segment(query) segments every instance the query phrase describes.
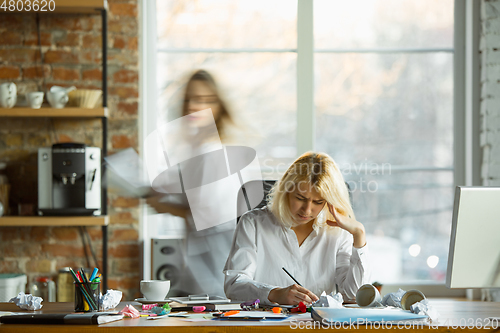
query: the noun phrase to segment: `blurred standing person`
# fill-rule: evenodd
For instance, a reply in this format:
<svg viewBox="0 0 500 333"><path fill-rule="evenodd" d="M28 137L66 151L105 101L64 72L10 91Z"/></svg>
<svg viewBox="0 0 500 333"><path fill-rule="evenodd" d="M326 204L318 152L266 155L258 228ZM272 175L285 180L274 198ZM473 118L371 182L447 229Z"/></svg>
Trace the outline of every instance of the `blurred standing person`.
<svg viewBox="0 0 500 333"><path fill-rule="evenodd" d="M186 223L186 254L185 258L186 268L181 274L181 285L182 295L174 296L183 296L191 294L206 294L224 296L223 284L224 278L222 271L231 247L231 243L236 225L236 216L230 221L197 231L191 210L187 201L186 194L176 194L158 195L147 199L147 203L159 213L168 213L183 218ZM168 145L174 145L178 152L183 155L200 156L212 151L222 144L226 144L235 140L229 133L235 122L221 96L215 80L211 74L204 70L199 70L192 74L187 82L181 112L183 125L175 135L167 135ZM183 175L184 184L188 181L193 182L193 178L201 184L214 176L218 171L199 163L192 168L188 178ZM228 194L216 191L204 200L213 202ZM215 120L216 131L212 127Z"/></svg>

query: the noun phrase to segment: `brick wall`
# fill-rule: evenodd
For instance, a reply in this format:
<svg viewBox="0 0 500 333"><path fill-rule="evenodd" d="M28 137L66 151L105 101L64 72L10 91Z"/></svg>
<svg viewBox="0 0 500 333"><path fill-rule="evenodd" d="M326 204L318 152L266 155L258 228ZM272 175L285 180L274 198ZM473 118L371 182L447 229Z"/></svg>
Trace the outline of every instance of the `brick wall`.
<svg viewBox="0 0 500 333"><path fill-rule="evenodd" d="M481 174L483 185L494 186L500 186L500 0L483 0L481 3L481 41L480 45L481 57L481 132L480 144L483 150L483 158Z"/></svg>
<svg viewBox="0 0 500 333"><path fill-rule="evenodd" d="M0 82L16 82L19 97L27 92L38 91L53 85L69 86L74 85L80 88L101 89L101 15L75 15L63 14L40 16L41 47L45 65L40 64L35 14L5 14L0 16ZM12 187L10 195L11 215L17 215L17 203L37 205L37 149L58 142L83 142L90 146L102 146L101 121L97 119L0 118L0 161L7 162L7 174ZM112 153L128 147L138 148L137 112L138 108L138 7L137 0L108 0L108 106L110 113L108 120L108 153ZM29 278L39 275L55 276L60 267L69 266L78 267L87 266L78 229L74 227L5 227L0 229L0 273L27 273ZM139 245L138 200L124 197L116 190L110 190L108 195L109 235L109 273L108 277L109 287L123 291L125 301L139 296L139 284L141 273ZM102 243L100 227L87 227L100 263Z"/></svg>

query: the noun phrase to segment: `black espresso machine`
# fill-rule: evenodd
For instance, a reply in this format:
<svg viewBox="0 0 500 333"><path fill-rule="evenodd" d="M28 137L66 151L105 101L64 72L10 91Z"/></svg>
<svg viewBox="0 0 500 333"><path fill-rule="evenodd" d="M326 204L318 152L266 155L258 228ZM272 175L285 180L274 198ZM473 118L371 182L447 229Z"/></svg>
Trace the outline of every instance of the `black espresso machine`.
<svg viewBox="0 0 500 333"><path fill-rule="evenodd" d="M99 147L88 147L84 144L78 143L59 143L47 148L39 148L38 153L38 215L53 216L68 216L101 215L101 152Z"/></svg>

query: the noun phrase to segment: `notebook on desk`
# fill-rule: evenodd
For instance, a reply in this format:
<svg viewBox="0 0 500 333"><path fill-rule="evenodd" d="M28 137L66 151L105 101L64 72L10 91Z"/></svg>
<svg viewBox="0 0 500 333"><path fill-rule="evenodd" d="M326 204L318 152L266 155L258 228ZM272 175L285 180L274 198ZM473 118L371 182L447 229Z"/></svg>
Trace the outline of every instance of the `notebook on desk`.
<svg viewBox="0 0 500 333"><path fill-rule="evenodd" d="M428 318L426 315L419 315L400 309L391 309L385 308L381 309L377 308L343 308L339 309L329 308L312 308L311 310L311 315L313 320L325 323L338 323L336 322L345 323L352 323L383 322L396 322L403 321L424 320Z"/></svg>

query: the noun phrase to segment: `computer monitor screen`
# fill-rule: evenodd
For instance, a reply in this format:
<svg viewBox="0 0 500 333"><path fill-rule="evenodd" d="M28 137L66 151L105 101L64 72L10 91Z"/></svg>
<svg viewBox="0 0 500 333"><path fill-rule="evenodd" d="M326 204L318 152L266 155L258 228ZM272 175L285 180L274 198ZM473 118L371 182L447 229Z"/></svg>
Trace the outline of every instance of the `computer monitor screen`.
<svg viewBox="0 0 500 333"><path fill-rule="evenodd" d="M450 288L489 288L500 287L500 187L470 187L460 186L456 188L454 204L446 284Z"/></svg>

